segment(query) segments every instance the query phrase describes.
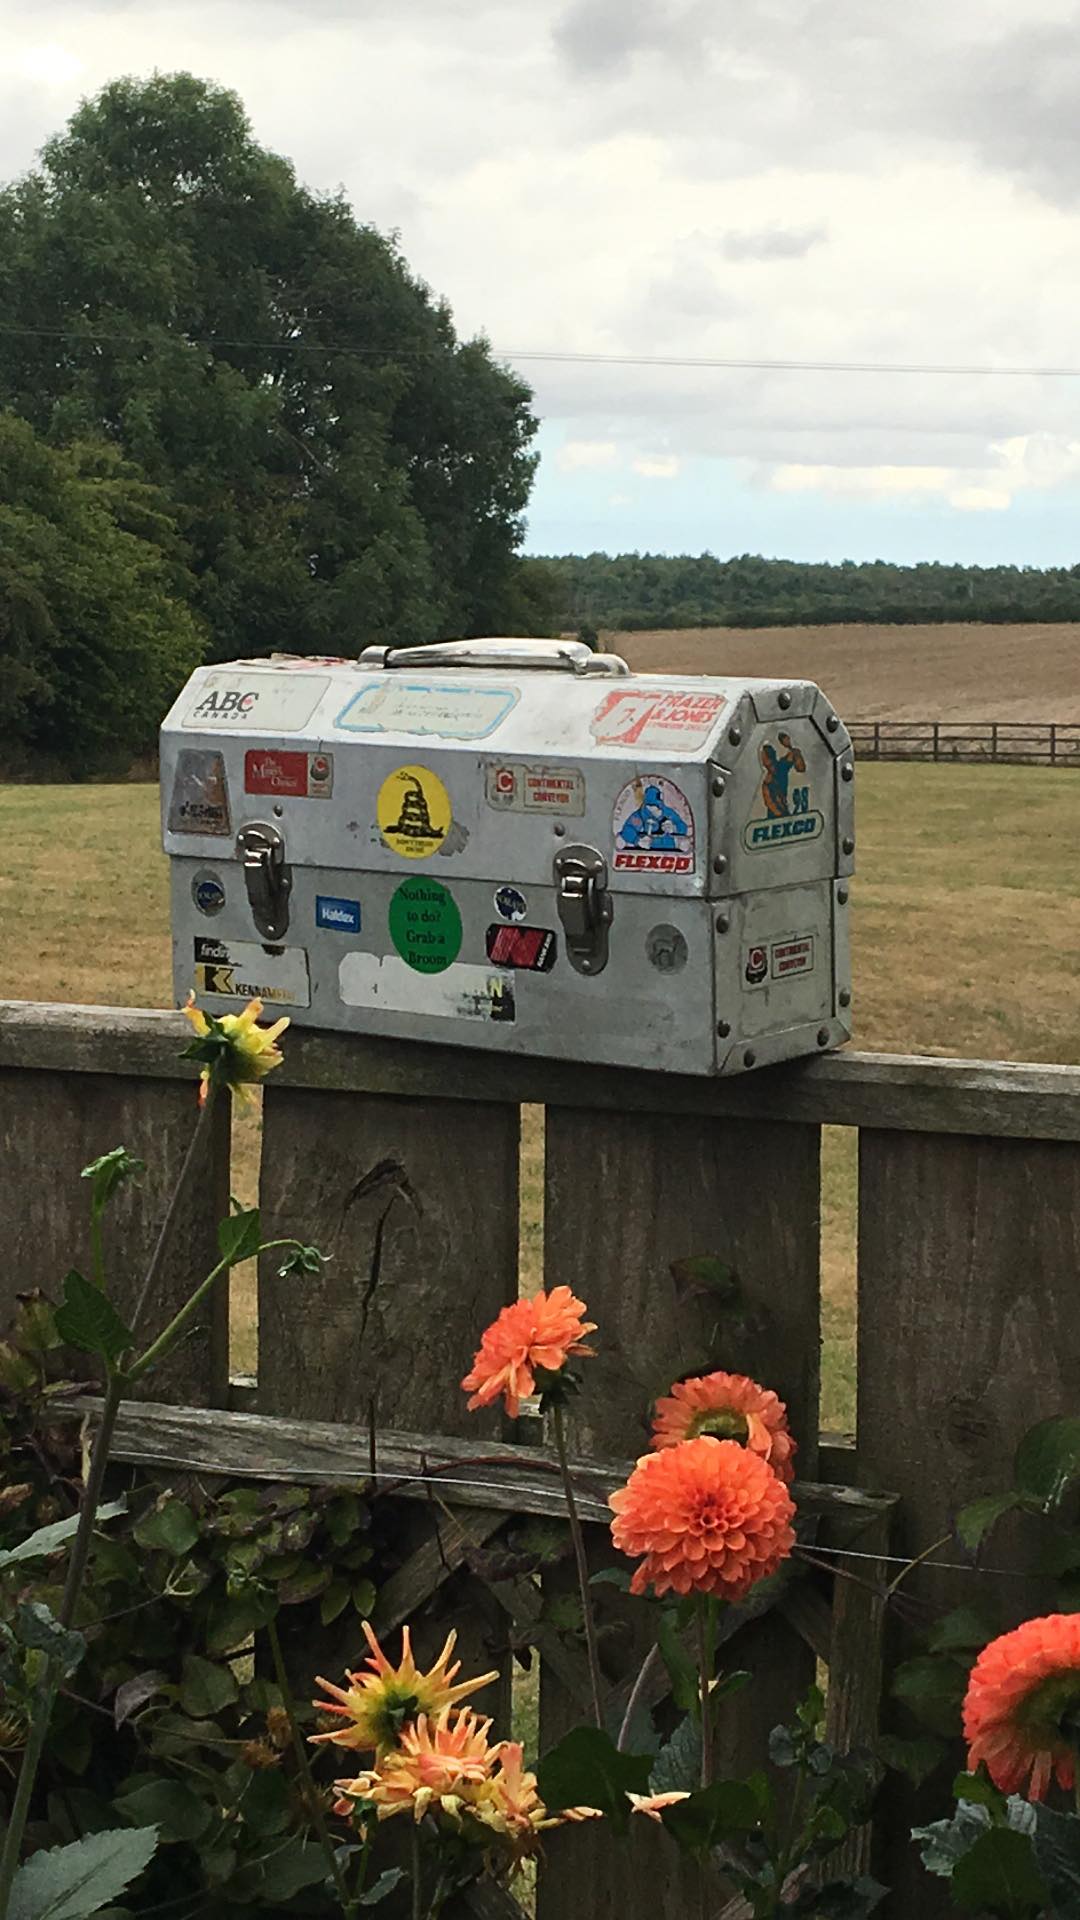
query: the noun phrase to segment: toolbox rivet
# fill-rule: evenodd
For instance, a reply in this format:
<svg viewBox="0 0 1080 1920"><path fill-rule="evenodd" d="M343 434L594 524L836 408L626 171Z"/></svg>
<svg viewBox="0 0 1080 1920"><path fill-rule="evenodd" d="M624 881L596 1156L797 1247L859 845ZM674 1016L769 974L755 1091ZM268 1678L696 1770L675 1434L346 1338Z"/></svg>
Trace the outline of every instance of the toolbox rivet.
<svg viewBox="0 0 1080 1920"><path fill-rule="evenodd" d="M834 713L830 712L826 720L826 725L827 729L830 733L834 733L838 730L839 724L839 717Z"/></svg>
<svg viewBox="0 0 1080 1920"><path fill-rule="evenodd" d="M279 818L283 816L284 809L280 803L275 803L272 810L274 815Z"/></svg>
<svg viewBox="0 0 1080 1920"><path fill-rule="evenodd" d="M828 1045L830 1038L830 1033L828 1027L823 1027L819 1029L817 1036L817 1042L819 1046L823 1047Z"/></svg>
<svg viewBox="0 0 1080 1920"><path fill-rule="evenodd" d="M792 699L791 692L785 689L778 694L778 705L781 710L786 710L791 707Z"/></svg>
<svg viewBox="0 0 1080 1920"><path fill-rule="evenodd" d="M722 796L725 790L725 781L721 778L715 778L712 784L712 792L713 796L718 798Z"/></svg>
<svg viewBox="0 0 1080 1920"><path fill-rule="evenodd" d="M844 836L842 843L843 851L845 855L850 855L854 852L855 842L853 836Z"/></svg>
<svg viewBox="0 0 1080 1920"><path fill-rule="evenodd" d="M717 1026L717 1033L722 1038L727 1038L731 1032L731 1023L726 1020L720 1020Z"/></svg>
<svg viewBox="0 0 1080 1920"><path fill-rule="evenodd" d="M730 917L726 914L721 914L717 916L716 924L716 930L722 934L726 933L730 927Z"/></svg>
<svg viewBox="0 0 1080 1920"><path fill-rule="evenodd" d="M729 742L734 746L739 746L742 737L740 727L734 726L729 729L728 738Z"/></svg>
<svg viewBox="0 0 1080 1920"><path fill-rule="evenodd" d="M553 829L553 831L556 837L565 837L566 828L561 824L556 824Z"/></svg>
<svg viewBox="0 0 1080 1920"><path fill-rule="evenodd" d="M852 764L849 762L843 765L841 771L844 782L851 782L854 776L854 769Z"/></svg>
<svg viewBox="0 0 1080 1920"><path fill-rule="evenodd" d="M726 872L728 863L727 858L723 855L717 855L714 860L713 865L713 870L717 875L721 875Z"/></svg>
<svg viewBox="0 0 1080 1920"><path fill-rule="evenodd" d="M849 989L845 988L840 990L838 997L840 1006L846 1008L850 1006L851 1002L851 993Z"/></svg>
<svg viewBox="0 0 1080 1920"><path fill-rule="evenodd" d="M744 1066L749 1068L754 1066L756 1059L756 1055L753 1049L748 1049L744 1052L743 1059Z"/></svg>
<svg viewBox="0 0 1080 1920"><path fill-rule="evenodd" d="M839 905L846 905L849 898L849 889L845 886L841 886L837 891L837 900Z"/></svg>

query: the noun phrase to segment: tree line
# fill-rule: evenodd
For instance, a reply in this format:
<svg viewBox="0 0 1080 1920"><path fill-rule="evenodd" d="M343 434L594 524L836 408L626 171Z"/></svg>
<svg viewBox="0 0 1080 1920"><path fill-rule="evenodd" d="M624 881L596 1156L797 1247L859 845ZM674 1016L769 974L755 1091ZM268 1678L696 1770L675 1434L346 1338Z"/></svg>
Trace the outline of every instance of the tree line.
<svg viewBox="0 0 1080 1920"><path fill-rule="evenodd" d="M904 566L885 562L804 563L745 554L732 558L596 553L537 558L555 622L561 630L623 630L824 624L837 622L882 623L1080 621L1080 567L1043 569L1011 566L976 567L931 563Z"/></svg>

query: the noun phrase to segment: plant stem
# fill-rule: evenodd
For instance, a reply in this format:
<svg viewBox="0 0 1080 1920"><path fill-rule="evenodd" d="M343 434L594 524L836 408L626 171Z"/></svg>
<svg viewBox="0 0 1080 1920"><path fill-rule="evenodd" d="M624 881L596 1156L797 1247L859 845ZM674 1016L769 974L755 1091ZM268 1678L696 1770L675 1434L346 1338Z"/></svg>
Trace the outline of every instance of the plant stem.
<svg viewBox="0 0 1080 1920"><path fill-rule="evenodd" d="M566 1447L562 1408L557 1404L553 1410L553 1425L577 1569L584 1624L595 1723L598 1728L603 1728L602 1692L595 1626L591 1603L588 1564L583 1533L572 1486Z"/></svg>
<svg viewBox="0 0 1080 1920"><path fill-rule="evenodd" d="M706 1788L710 1785L712 1776L712 1745L710 1719L712 1664L707 1627L708 1598L699 1594L697 1601L697 1625L702 1745L701 1770L701 1788Z"/></svg>
<svg viewBox="0 0 1080 1920"><path fill-rule="evenodd" d="M129 1383L133 1383L168 1354L197 1312L203 1300L223 1273L229 1269L230 1260L226 1258L219 1261L162 1332L151 1344L127 1369L126 1378ZM283 1238L260 1244L251 1257L257 1258L267 1251L286 1246L293 1247L298 1244L295 1240Z"/></svg>
<svg viewBox="0 0 1080 1920"><path fill-rule="evenodd" d="M94 1282L101 1291L105 1291L105 1273L102 1213L95 1203L91 1209L90 1229Z"/></svg>
<svg viewBox="0 0 1080 1920"><path fill-rule="evenodd" d="M157 1238L131 1320L132 1329L136 1332L153 1288L159 1277L174 1224L199 1152L209 1127L215 1104L217 1088L211 1076L186 1153Z"/></svg>
<svg viewBox="0 0 1080 1920"><path fill-rule="evenodd" d="M332 1840L326 1825L317 1787L303 1740L295 1719L294 1705L276 1622L271 1619L266 1629L272 1656L276 1680L288 1722L293 1752L304 1787L317 1837L327 1859L342 1913L348 1917L353 1907Z"/></svg>
<svg viewBox="0 0 1080 1920"><path fill-rule="evenodd" d="M658 1642L651 1648L642 1665L629 1696L625 1713L616 1743L618 1751L623 1752L629 1737L634 1713L645 1686L654 1666L662 1657Z"/></svg>

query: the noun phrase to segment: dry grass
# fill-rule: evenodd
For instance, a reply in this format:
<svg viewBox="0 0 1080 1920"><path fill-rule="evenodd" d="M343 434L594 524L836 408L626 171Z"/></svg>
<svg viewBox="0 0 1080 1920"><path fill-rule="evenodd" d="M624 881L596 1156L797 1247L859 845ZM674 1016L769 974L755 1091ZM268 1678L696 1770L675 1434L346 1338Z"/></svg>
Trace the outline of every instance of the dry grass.
<svg viewBox="0 0 1080 1920"><path fill-rule="evenodd" d="M957 623L937 625L848 625L762 629L711 629L603 634L602 645L622 654L638 670L807 678L822 686L836 701L844 719L1080 721L1080 626L1067 624L987 625Z"/></svg>

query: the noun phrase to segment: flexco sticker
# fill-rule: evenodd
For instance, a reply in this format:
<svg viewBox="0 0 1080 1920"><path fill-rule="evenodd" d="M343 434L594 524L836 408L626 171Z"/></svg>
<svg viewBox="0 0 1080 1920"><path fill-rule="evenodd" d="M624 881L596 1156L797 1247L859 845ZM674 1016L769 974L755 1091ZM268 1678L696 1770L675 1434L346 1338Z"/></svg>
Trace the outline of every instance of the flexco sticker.
<svg viewBox="0 0 1080 1920"><path fill-rule="evenodd" d="M317 928L347 933L359 933L361 929L361 909L359 901L327 896L316 896L315 920Z"/></svg>
<svg viewBox="0 0 1080 1920"><path fill-rule="evenodd" d="M815 962L815 940L813 934L791 936L768 943L753 943L743 950L743 985L748 988L760 987L771 981L777 981L813 971Z"/></svg>
<svg viewBox="0 0 1080 1920"><path fill-rule="evenodd" d="M456 960L462 943L462 923L458 907L451 893L437 881L418 877L403 882L392 897L389 909L389 930L394 947L409 967L421 974L441 973Z"/></svg>
<svg viewBox="0 0 1080 1920"><path fill-rule="evenodd" d="M299 750L255 748L245 752L244 790L251 794L294 797L330 798L333 784L333 758L325 752L308 752Z"/></svg>
<svg viewBox="0 0 1080 1920"><path fill-rule="evenodd" d="M393 851L407 858L422 858L437 852L451 829L451 807L448 793L439 778L428 769L420 766L405 766L390 774L380 788L377 805L378 824L384 840Z"/></svg>
<svg viewBox="0 0 1080 1920"><path fill-rule="evenodd" d="M659 753L684 753L701 749L714 731L728 703L724 696L689 691L636 689L610 692L600 704L589 725L598 745L631 745Z"/></svg>
<svg viewBox="0 0 1080 1920"><path fill-rule="evenodd" d="M497 889L493 898L495 910L503 920L514 922L524 921L527 913L527 902L523 893L514 886L506 885Z"/></svg>
<svg viewBox="0 0 1080 1920"><path fill-rule="evenodd" d="M516 1011L513 974L477 965L454 965L433 977L419 974L396 955L353 952L344 956L339 966L339 993L344 1005L380 1009L391 1012L458 1019L513 1023Z"/></svg>
<svg viewBox="0 0 1080 1920"><path fill-rule="evenodd" d="M585 778L580 769L530 765L492 763L486 769L486 797L491 807L502 810L581 817L585 810Z"/></svg>
<svg viewBox="0 0 1080 1920"><path fill-rule="evenodd" d="M194 904L199 911L209 916L215 915L222 910L226 903L226 895L224 886L218 876L210 872L197 872L192 881L191 893Z"/></svg>
<svg viewBox="0 0 1080 1920"><path fill-rule="evenodd" d="M219 752L197 749L181 749L178 755L168 811L168 831L179 834L200 834L227 837L231 832L229 797L223 757Z"/></svg>
<svg viewBox="0 0 1080 1920"><path fill-rule="evenodd" d="M646 938L646 954L650 964L662 973L674 973L682 971L688 960L688 944L682 932L671 924L660 924L651 929Z"/></svg>
<svg viewBox="0 0 1080 1920"><path fill-rule="evenodd" d="M203 936L194 936L194 984L197 993L231 996L307 1007L310 1003L307 953L299 948L269 948L252 943L225 941Z"/></svg>
<svg viewBox="0 0 1080 1920"><path fill-rule="evenodd" d="M491 924L486 931L486 950L488 958L495 965L535 972L550 972L558 955L555 931L521 925Z"/></svg>
<svg viewBox="0 0 1080 1920"><path fill-rule="evenodd" d="M684 794L674 783L660 775L642 775L626 785L619 794L613 813L614 854L613 865L616 870L659 872L670 874L688 873L694 868L694 826L691 808Z"/></svg>
<svg viewBox="0 0 1080 1920"><path fill-rule="evenodd" d="M181 720L182 727L196 729L220 728L225 731L296 731L305 726L330 683L328 677L280 676L276 673L240 673L235 670L209 675L201 684Z"/></svg>
<svg viewBox="0 0 1080 1920"><path fill-rule="evenodd" d="M806 780L807 764L803 754L786 733L779 733L776 746L768 742L762 745L759 756L763 772L760 790L764 811L763 816L753 818L746 824L743 834L744 845L749 851L763 850L782 845L802 844L820 837L824 828L823 814L810 806L810 786Z"/></svg>
<svg viewBox="0 0 1080 1920"><path fill-rule="evenodd" d="M521 694L515 687L458 685L420 681L402 681L395 676L384 678L356 693L341 711L335 724L345 731L365 733L403 733L463 740L480 740L493 733L517 704Z"/></svg>

